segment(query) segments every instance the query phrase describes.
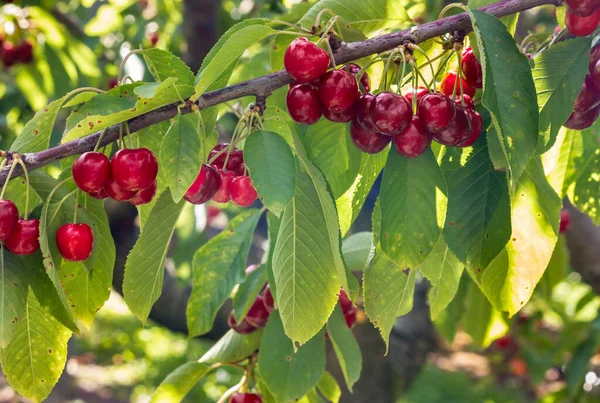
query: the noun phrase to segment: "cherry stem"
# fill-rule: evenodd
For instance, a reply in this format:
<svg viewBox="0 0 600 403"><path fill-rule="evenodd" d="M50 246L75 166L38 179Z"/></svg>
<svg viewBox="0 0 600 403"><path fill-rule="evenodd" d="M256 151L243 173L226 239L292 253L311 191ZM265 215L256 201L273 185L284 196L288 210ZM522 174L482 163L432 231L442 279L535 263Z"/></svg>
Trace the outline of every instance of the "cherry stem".
<svg viewBox="0 0 600 403"><path fill-rule="evenodd" d="M465 107L464 94L465 94L464 90L464 86L462 76L462 52L458 50L457 49L458 67L458 74L457 81L460 82L460 92L461 92L460 96L461 102L461 106Z"/></svg>
<svg viewBox="0 0 600 403"><path fill-rule="evenodd" d="M442 71L445 71L445 66L449 63L450 59L454 56L455 52L451 52L446 59L442 62L438 68L434 77L434 83L437 82L437 78Z"/></svg>
<svg viewBox="0 0 600 403"><path fill-rule="evenodd" d="M418 89L418 75L414 74L413 76L413 80L412 97L412 105L411 105L413 113L416 114L417 110L418 102L417 103L418 92L417 87Z"/></svg>
<svg viewBox="0 0 600 403"><path fill-rule="evenodd" d="M356 78L359 84L360 88L362 92L365 92L365 89L361 82L362 77L370 66L376 63L384 60L382 57L378 56L369 61L365 66L362 67L356 75Z"/></svg>
<svg viewBox="0 0 600 403"><path fill-rule="evenodd" d="M329 39L328 35L333 28L339 16L335 15L330 19L330 20L327 25L325 30L321 37L317 42L317 46L319 46L321 42L325 39L329 42Z"/></svg>
<svg viewBox="0 0 600 403"><path fill-rule="evenodd" d="M6 181L0 194L0 200L4 200L4 195L6 191L9 182L15 169L17 164L16 162L16 158L11 162L11 167L8 173ZM2 162L6 165L6 159Z"/></svg>
<svg viewBox="0 0 600 403"><path fill-rule="evenodd" d="M335 70L336 64L334 53L330 43L328 39L326 42L326 46L330 57L330 67L334 68Z"/></svg>
<svg viewBox="0 0 600 403"><path fill-rule="evenodd" d="M235 116L239 119L241 118L241 114L236 110L235 109L229 102L224 102L224 106L225 104Z"/></svg>
<svg viewBox="0 0 600 403"><path fill-rule="evenodd" d="M16 163L17 163L22 167L26 181L26 199L25 206L24 219L27 220L29 203L30 183L27 168L25 164L19 156L18 155L15 159ZM0 199L2 199L2 196L0 196ZM14 161L13 164L15 164Z"/></svg>
<svg viewBox="0 0 600 403"><path fill-rule="evenodd" d="M320 21L322 16L325 12L330 13L332 17L334 17L336 16L334 12L333 14L333 11L327 8L324 8L318 13L316 18L315 21L315 26L318 27L320 26Z"/></svg>
<svg viewBox="0 0 600 403"><path fill-rule="evenodd" d="M132 143L133 141L133 139L132 139L128 123L126 120L123 124L125 128L127 134L127 138L129 142L129 146L132 147L136 146Z"/></svg>
<svg viewBox="0 0 600 403"><path fill-rule="evenodd" d="M108 128L107 128L103 130L93 150L95 153L98 149L102 139L108 130Z"/></svg>
<svg viewBox="0 0 600 403"><path fill-rule="evenodd" d="M466 6L460 3L452 3L443 8L440 13L438 17L438 19L442 19L446 12L453 8L458 8L468 13L470 13L470 9Z"/></svg>
<svg viewBox="0 0 600 403"><path fill-rule="evenodd" d="M244 374L241 380L238 384L233 386L225 392L217 402L218 403L225 403L229 397L230 397L239 390L246 382L246 374Z"/></svg>
<svg viewBox="0 0 600 403"><path fill-rule="evenodd" d="M403 80L406 72L406 65L407 65L405 52L403 48L399 48L399 52L401 53L402 57L402 78ZM397 86L397 90L400 94L400 88L401 88L399 80L397 75L397 82L396 84ZM396 72L397 74L399 70L398 67L396 67Z"/></svg>
<svg viewBox="0 0 600 403"><path fill-rule="evenodd" d="M74 202L75 200L74 206L74 210L73 223L75 224L77 223L77 219L78 203L79 189L76 189L75 193Z"/></svg>
<svg viewBox="0 0 600 403"><path fill-rule="evenodd" d="M531 57L534 58L539 54L545 51L562 38L567 31L566 29L562 29L558 34L554 36L548 45L544 46L543 47L544 44L541 45L539 50Z"/></svg>
<svg viewBox="0 0 600 403"><path fill-rule="evenodd" d="M431 90L431 83L426 80L420 71L416 63L412 62L413 68L415 69L416 73L423 82L427 87L430 92Z"/></svg>
<svg viewBox="0 0 600 403"><path fill-rule="evenodd" d="M312 35L313 33L309 30L302 27L298 25L293 24L285 21L277 20L271 20L271 23L275 24L279 24L288 26L299 30L307 34Z"/></svg>
<svg viewBox="0 0 600 403"><path fill-rule="evenodd" d="M388 87L387 82L387 77L390 65L394 57L398 52L399 48L395 48L391 53L388 58L384 68L383 75L383 79L380 83L379 90L380 93L383 90L387 90Z"/></svg>
<svg viewBox="0 0 600 403"><path fill-rule="evenodd" d="M119 67L119 69L117 79L117 83L119 83L122 81L124 68L127 61L132 55L136 54L141 52L141 50L132 50L125 56Z"/></svg>
<svg viewBox="0 0 600 403"><path fill-rule="evenodd" d="M422 48L415 44L413 48L417 50L423 55L424 55L428 62L423 65L429 65L431 70L432 76L432 80L434 76L435 78L435 72L432 61L428 56L424 50ZM427 84L428 89L431 89L431 83ZM418 68L415 62L415 66L418 70ZM442 54L437 58L441 57Z"/></svg>

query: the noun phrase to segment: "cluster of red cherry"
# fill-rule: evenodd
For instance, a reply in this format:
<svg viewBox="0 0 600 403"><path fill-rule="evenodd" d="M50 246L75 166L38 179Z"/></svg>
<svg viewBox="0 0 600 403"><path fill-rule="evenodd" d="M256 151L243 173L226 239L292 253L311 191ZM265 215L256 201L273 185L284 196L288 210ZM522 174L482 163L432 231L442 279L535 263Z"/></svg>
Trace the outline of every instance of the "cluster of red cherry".
<svg viewBox="0 0 600 403"><path fill-rule="evenodd" d="M34 253L40 248L39 239L39 220L35 219L20 219L18 210L15 204L9 200L0 200L0 240L9 251L18 255L29 255Z"/></svg>
<svg viewBox="0 0 600 403"><path fill-rule="evenodd" d="M0 34L0 59L6 68L9 68L17 63L28 64L33 61L33 50L34 46L32 41L28 39L22 40L16 44L11 40L6 38Z"/></svg>
<svg viewBox="0 0 600 403"><path fill-rule="evenodd" d="M222 143L215 146L211 151L209 155L209 160L213 163L202 165L201 169L195 180L185 194L184 199L193 204L202 204L212 199L214 201L221 203L226 203L232 200L237 206L248 207L257 199L257 193L246 171L243 156L243 151L229 145L228 143Z"/></svg>
<svg viewBox="0 0 600 403"><path fill-rule="evenodd" d="M392 141L398 153L406 157L417 157L429 147L433 139L444 145L466 147L472 145L479 137L483 128L482 118L473 108L472 97L476 88L482 88L482 70L470 47L463 52L462 64L465 77L461 86L456 83L457 74L453 72L447 74L442 82L441 92L431 92L424 88L415 91L417 98L417 113L413 115L412 92L404 96L388 91L381 92L376 95L370 93L369 77L364 73L360 78L364 93L359 90L356 76L361 70L359 66L351 64L344 68L327 71L330 65L330 58L327 52L305 38L298 38L291 43L284 55L285 70L295 79L295 84L290 86L286 100L289 114L297 123L314 124L323 116L331 121L343 123L351 122L350 135L355 145L365 153L379 153ZM456 93L458 88L458 96L454 101L448 96Z"/></svg>
<svg viewBox="0 0 600 403"><path fill-rule="evenodd" d="M576 130L582 130L588 128L594 124L600 115L600 44L598 44L592 49L589 66L589 73L586 77L582 88L576 100L573 111L564 126Z"/></svg>
<svg viewBox="0 0 600 403"><path fill-rule="evenodd" d="M565 25L570 33L575 36L587 36L592 34L597 29L600 24L600 2L597 0L566 0L567 8L565 18Z"/></svg>

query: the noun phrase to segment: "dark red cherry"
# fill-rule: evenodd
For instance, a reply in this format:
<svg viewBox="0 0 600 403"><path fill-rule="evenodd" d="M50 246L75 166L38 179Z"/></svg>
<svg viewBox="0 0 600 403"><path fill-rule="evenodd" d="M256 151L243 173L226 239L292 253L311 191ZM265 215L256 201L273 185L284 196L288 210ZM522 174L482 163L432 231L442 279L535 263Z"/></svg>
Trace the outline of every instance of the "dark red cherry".
<svg viewBox="0 0 600 403"><path fill-rule="evenodd" d="M216 193L212 198L213 201L220 203L226 203L230 201L231 197L230 189L232 180L237 176L234 173L229 171L225 172L219 169L220 179L221 177L221 183L219 189Z"/></svg>
<svg viewBox="0 0 600 403"><path fill-rule="evenodd" d="M235 147L234 146L230 152L229 150L229 157L227 157L227 151L220 154L219 153L230 146L229 143L222 143L216 145L209 154L209 161L213 159L217 154L219 155L212 163L212 165L219 169L223 170L227 158L227 166L226 170L229 171L238 172L240 168L244 161L243 156L243 151L242 151Z"/></svg>
<svg viewBox="0 0 600 403"><path fill-rule="evenodd" d="M569 32L570 33L575 36L582 37L591 35L598 27L600 23L600 9L595 12L589 16L585 17L578 16L567 9L565 16L565 24Z"/></svg>
<svg viewBox="0 0 600 403"><path fill-rule="evenodd" d="M357 312L356 308L353 307L352 309L344 313L345 322L346 322L348 329L352 329L356 323L357 319Z"/></svg>
<svg viewBox="0 0 600 403"><path fill-rule="evenodd" d="M230 186L231 200L239 206L246 207L250 206L257 198L257 193L251 181L250 177L246 176L238 176L233 179Z"/></svg>
<svg viewBox="0 0 600 403"><path fill-rule="evenodd" d="M344 70L333 70L324 74L320 80L318 93L321 103L325 109L335 113L339 113L348 110L353 106L359 95L358 84L354 75Z"/></svg>
<svg viewBox="0 0 600 403"><path fill-rule="evenodd" d="M474 109L474 103L471 97L470 96L465 94L464 96L463 94L462 101L460 96L456 97L457 98L453 101L458 105L459 105L463 106L468 109Z"/></svg>
<svg viewBox="0 0 600 403"><path fill-rule="evenodd" d="M269 314L274 310L274 299L269 285L267 284L263 292L262 291L263 301L266 309Z"/></svg>
<svg viewBox="0 0 600 403"><path fill-rule="evenodd" d="M124 189L113 179L109 179L104 188L106 192L113 200L120 201L128 201L136 195L137 191L131 191ZM98 192L94 194L101 194Z"/></svg>
<svg viewBox="0 0 600 403"><path fill-rule="evenodd" d="M264 302L264 298L260 295L258 295L253 303L250 308L244 320L244 321L253 326L257 328L261 328L265 326L269 317L269 312L266 307Z"/></svg>
<svg viewBox="0 0 600 403"><path fill-rule="evenodd" d="M300 84L293 87L287 92L286 103L289 113L293 120L298 123L311 125L317 122L321 117L323 113L323 107L319 99L319 91L314 86L307 84Z"/></svg>
<svg viewBox="0 0 600 403"><path fill-rule="evenodd" d="M568 8L573 14L584 17L592 15L595 12L600 8L600 2L597 0L564 0Z"/></svg>
<svg viewBox="0 0 600 403"><path fill-rule="evenodd" d="M377 129L373 123L371 116L370 108L375 98L374 94L367 93L359 97L353 108L356 114L355 119L362 128L369 131L376 131Z"/></svg>
<svg viewBox="0 0 600 403"><path fill-rule="evenodd" d="M440 93L425 94L419 104L418 113L421 123L427 131L434 133L439 132L448 127L450 123L454 118L456 109L455 103L448 97Z"/></svg>
<svg viewBox="0 0 600 403"><path fill-rule="evenodd" d="M17 57L14 44L10 41L5 41L2 45L0 52L0 57L3 63L7 68L13 66L17 61Z"/></svg>
<svg viewBox="0 0 600 403"><path fill-rule="evenodd" d="M16 206L12 201L8 200L0 200L0 242L9 238L16 225L19 220L19 215L18 210Z"/></svg>
<svg viewBox="0 0 600 403"><path fill-rule="evenodd" d="M325 118L333 122L341 123L345 123L349 122L354 118L355 114L355 108L351 108L347 110L339 113L332 112L326 109L324 110L323 115Z"/></svg>
<svg viewBox="0 0 600 403"><path fill-rule="evenodd" d="M19 219L12 232L11 236L3 242L7 249L11 252L18 255L30 255L36 252L40 248L39 239L39 220L35 219L31 219L27 220L23 219Z"/></svg>
<svg viewBox="0 0 600 403"><path fill-rule="evenodd" d="M468 47L463 50L462 55L462 60L461 64L463 76L466 81L471 87L476 88L483 88L483 80L482 67L480 63L477 59L471 47Z"/></svg>
<svg viewBox="0 0 600 403"><path fill-rule="evenodd" d="M158 169L158 162L152 151L146 148L140 148L138 149L121 149L112 157L111 164L111 171L113 179L124 189L132 191L138 191L150 187L157 177Z"/></svg>
<svg viewBox="0 0 600 403"><path fill-rule="evenodd" d="M151 202L155 195L157 188L157 184L155 180L152 185L148 188L143 190L138 191L129 201L132 205L137 205L135 206L146 204Z"/></svg>
<svg viewBox="0 0 600 403"><path fill-rule="evenodd" d="M382 92L376 96L370 107L370 113L372 121L377 130L383 134L392 135L399 133L405 129L410 124L413 114L411 104L401 95L389 92Z"/></svg>
<svg viewBox="0 0 600 403"><path fill-rule="evenodd" d="M463 93L472 97L475 95L476 90L467 83L467 81L461 78L462 82L462 92L460 81L457 83L458 76L456 71L452 71L447 73L443 78L440 84L440 92L450 97L454 93L459 96ZM456 82L456 92L454 92L455 84Z"/></svg>
<svg viewBox="0 0 600 403"><path fill-rule="evenodd" d="M570 227L571 223L571 216L570 212L566 209L562 208L560 212L560 218L559 233L562 234L566 232Z"/></svg>
<svg viewBox="0 0 600 403"><path fill-rule="evenodd" d="M361 83L366 93L370 92L370 79L368 73L365 71L362 75L360 79L360 83ZM361 68L360 66L354 63L349 63L348 66L349 72L355 76L356 77L359 72L360 72Z"/></svg>
<svg viewBox="0 0 600 403"><path fill-rule="evenodd" d="M70 261L82 261L87 259L91 254L93 249L94 239L93 231L88 224L81 223L79 224L67 224L60 226L56 234L56 243L59 251L63 258Z"/></svg>
<svg viewBox="0 0 600 403"><path fill-rule="evenodd" d="M108 82L108 90L112 89L118 86L118 79L114 77L112 78L110 78Z"/></svg>
<svg viewBox="0 0 600 403"><path fill-rule="evenodd" d="M598 93L598 97L600 98L600 61L598 61L594 67L594 68L590 74L593 83Z"/></svg>
<svg viewBox="0 0 600 403"><path fill-rule="evenodd" d="M596 121L600 115L600 104L598 106L584 113L573 112L567 121L564 125L565 127L576 130L583 130L588 128L592 126Z"/></svg>
<svg viewBox="0 0 600 403"><path fill-rule="evenodd" d="M479 113L471 109L465 109L471 125L471 132L468 138L463 142L458 145L459 147L464 148L472 145L478 140L482 133L483 129L483 119Z"/></svg>
<svg viewBox="0 0 600 403"><path fill-rule="evenodd" d="M424 87L418 87L417 90L417 107L421 100L425 95L429 93L428 89ZM412 107L413 88L412 90L411 88L404 96Z"/></svg>
<svg viewBox="0 0 600 403"><path fill-rule="evenodd" d="M210 200L216 193L219 189L221 182L221 178L218 172L214 167L204 164L201 168L199 173L195 180L185 194L183 199L193 204L202 204Z"/></svg>
<svg viewBox="0 0 600 403"><path fill-rule="evenodd" d="M244 320L239 324L237 324L234 317L233 312L231 312L228 318L228 326L236 332L240 334L248 334L252 333L257 330L259 330L257 328L251 325Z"/></svg>
<svg viewBox="0 0 600 403"><path fill-rule="evenodd" d="M471 124L465 108L458 106L457 105L455 117L447 128L437 133L432 133L432 138L439 143L448 146L455 146L467 140L471 133Z"/></svg>
<svg viewBox="0 0 600 403"><path fill-rule="evenodd" d="M33 60L33 46L32 41L26 40L19 43L15 48L15 53L16 61L25 64L30 64Z"/></svg>
<svg viewBox="0 0 600 403"><path fill-rule="evenodd" d="M256 394L252 393L236 393L230 398L229 403L262 403L262 400L260 396Z"/></svg>
<svg viewBox="0 0 600 403"><path fill-rule="evenodd" d="M597 43L591 50L590 60L589 65L589 72L592 73L594 68L600 59L600 43Z"/></svg>
<svg viewBox="0 0 600 403"><path fill-rule="evenodd" d="M600 96L597 91L594 83L592 75L589 75L585 78L583 86L574 104L573 111L577 113L582 114L594 108L600 104Z"/></svg>
<svg viewBox="0 0 600 403"><path fill-rule="evenodd" d="M330 63L330 57L327 52L305 38L297 38L288 47L284 55L284 66L286 71L299 83L308 83L322 76L328 70Z"/></svg>
<svg viewBox="0 0 600 403"><path fill-rule="evenodd" d="M105 188L103 188L96 192L92 192L88 193L90 196L96 199L102 200L107 198L110 197L108 193Z"/></svg>
<svg viewBox="0 0 600 403"><path fill-rule="evenodd" d="M86 152L77 158L74 162L72 168L72 176L78 188L88 193L97 192L102 189L111 177L111 164L108 158L105 154L98 152Z"/></svg>
<svg viewBox="0 0 600 403"><path fill-rule="evenodd" d="M339 293L338 301L342 310L344 314L354 309L354 306L352 302L347 295L343 289L340 289L340 295Z"/></svg>
<svg viewBox="0 0 600 403"><path fill-rule="evenodd" d="M160 38L158 32L154 32L149 35L150 42L153 48L154 47L157 45L157 44Z"/></svg>
<svg viewBox="0 0 600 403"><path fill-rule="evenodd" d="M377 132L365 130L355 119L351 124L350 129L350 135L353 142L357 148L366 153L373 154L381 152L389 144L392 139L391 137Z"/></svg>
<svg viewBox="0 0 600 403"><path fill-rule="evenodd" d="M417 157L428 149L432 140L431 134L424 129L421 124L418 116L413 116L410 124L405 130L398 134L394 135L392 139L395 148L398 153L408 158L412 158Z"/></svg>

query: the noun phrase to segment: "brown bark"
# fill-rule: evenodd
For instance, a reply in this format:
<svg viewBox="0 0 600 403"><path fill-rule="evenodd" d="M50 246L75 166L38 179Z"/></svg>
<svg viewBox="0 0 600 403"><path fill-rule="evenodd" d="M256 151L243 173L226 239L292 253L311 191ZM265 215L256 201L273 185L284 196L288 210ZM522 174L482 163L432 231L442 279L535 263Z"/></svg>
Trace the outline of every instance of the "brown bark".
<svg viewBox="0 0 600 403"><path fill-rule="evenodd" d="M204 58L219 38L219 26L218 22L219 18L220 0L184 0L184 13L183 30L187 45L187 51L185 57L186 62L194 72L198 71Z"/></svg>

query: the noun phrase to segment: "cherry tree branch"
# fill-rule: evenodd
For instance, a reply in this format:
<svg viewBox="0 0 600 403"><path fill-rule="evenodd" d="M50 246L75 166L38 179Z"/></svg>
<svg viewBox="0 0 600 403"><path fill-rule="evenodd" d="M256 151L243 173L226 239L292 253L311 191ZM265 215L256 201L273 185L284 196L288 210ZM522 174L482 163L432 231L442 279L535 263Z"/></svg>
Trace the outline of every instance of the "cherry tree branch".
<svg viewBox="0 0 600 403"><path fill-rule="evenodd" d="M427 23L404 30L357 42L343 44L334 51L336 62L341 64L393 49L408 40L418 43L459 30L472 31L470 19L466 13L462 13ZM293 82L292 77L284 70L205 93L195 102L200 110L247 96L267 97L276 89ZM93 150L101 134L99 132L35 153L25 153L20 156L30 171L67 157ZM504 0L481 8L480 10L497 17L502 17L543 5L560 5L565 0ZM173 118L178 112L177 103L173 103L128 120L130 134L157 123ZM119 136L119 125L114 125L108 129L99 145L104 146L117 140ZM0 186L6 182L9 167L0 170ZM18 166L11 178L23 175L23 170ZM179 108L182 114L193 112L190 107Z"/></svg>

